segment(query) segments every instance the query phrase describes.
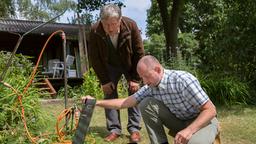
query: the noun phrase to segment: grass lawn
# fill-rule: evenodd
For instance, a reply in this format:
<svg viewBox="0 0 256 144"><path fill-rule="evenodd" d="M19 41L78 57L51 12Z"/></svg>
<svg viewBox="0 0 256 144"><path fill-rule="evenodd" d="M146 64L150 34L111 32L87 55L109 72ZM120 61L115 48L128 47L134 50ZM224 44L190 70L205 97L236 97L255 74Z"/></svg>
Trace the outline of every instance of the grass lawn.
<svg viewBox="0 0 256 144"><path fill-rule="evenodd" d="M253 106L233 106L228 108L226 107L217 107L218 114L218 118L221 124L221 138L222 144L252 144L256 142L256 135L255 137L256 130L255 126L256 122L256 106L252 107ZM107 143L102 139L109 133L106 129L105 120L105 116L103 108L96 108L93 115L90 126L89 138L87 143L92 143L94 140L98 144L102 144ZM44 130L52 133L55 131L55 127L56 119L59 114L64 108L64 103L43 103L42 106L42 111L48 114L47 115L46 119L48 119L47 126ZM121 116L123 131L123 135L117 140L112 144L122 144L129 143L129 135L126 129L127 121L127 114L126 110L121 110ZM148 144L149 142L144 124L142 122L142 128L141 132L142 136L142 140L139 144ZM169 141L172 142L172 139L169 135Z"/></svg>
<svg viewBox="0 0 256 144"><path fill-rule="evenodd" d="M218 115L221 125L221 133L222 143L225 144L254 144L256 141L256 135L255 137L256 129L255 125L256 123L256 107L248 106L234 106L230 108L227 108L221 107L217 109L219 115Z"/></svg>

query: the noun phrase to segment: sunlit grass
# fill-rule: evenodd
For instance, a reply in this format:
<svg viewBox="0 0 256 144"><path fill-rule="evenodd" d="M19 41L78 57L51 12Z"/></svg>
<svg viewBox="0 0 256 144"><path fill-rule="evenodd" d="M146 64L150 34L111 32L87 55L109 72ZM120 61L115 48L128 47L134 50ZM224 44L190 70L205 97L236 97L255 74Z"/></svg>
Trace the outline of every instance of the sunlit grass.
<svg viewBox="0 0 256 144"><path fill-rule="evenodd" d="M244 106L232 106L234 107L226 108L219 108L219 117L221 124L221 130L222 142L225 144L235 143L238 144L254 144L256 140L256 135L255 137L256 130L255 126L256 122L256 107Z"/></svg>
<svg viewBox="0 0 256 144"><path fill-rule="evenodd" d="M255 125L256 123L256 107L248 106L235 106L231 107L217 107L218 113L218 118L221 124L221 138L222 144L251 144L255 143L256 139L255 135L256 131ZM104 109L96 107L91 121L89 134L88 141L89 142L95 141L98 144L103 144L108 142L104 142L104 137L109 133L106 129L106 125L105 118ZM47 115L49 119L48 122L49 122L48 126L45 130L49 131L54 132L56 120L57 115L64 109L64 103L59 103L55 104L46 104L42 105L43 110ZM129 134L126 129L127 121L127 110L121 110L121 118L123 131L123 135L112 144L122 144L129 143ZM142 128L141 132L142 136L142 140L139 144L146 144L150 143L143 122L142 124ZM170 143L172 143L172 139L170 136L169 139Z"/></svg>

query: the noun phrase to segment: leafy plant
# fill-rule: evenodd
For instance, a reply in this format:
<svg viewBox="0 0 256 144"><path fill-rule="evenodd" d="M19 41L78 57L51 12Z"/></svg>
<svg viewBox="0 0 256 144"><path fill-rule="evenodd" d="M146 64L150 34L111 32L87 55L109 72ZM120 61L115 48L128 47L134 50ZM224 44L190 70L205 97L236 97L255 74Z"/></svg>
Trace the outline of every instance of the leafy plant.
<svg viewBox="0 0 256 144"><path fill-rule="evenodd" d="M83 96L89 95L94 97L97 99L103 99L104 97L103 90L102 92L101 86L95 73L93 69L91 67L84 75L84 81L82 85L80 86L73 87L69 86L67 88L68 98L73 98L75 101L78 100ZM127 82L124 76L122 76L121 79L118 84L117 89L118 87L118 92L120 96L126 96L128 95ZM58 92L58 97L63 98L64 96L64 88L61 88Z"/></svg>
<svg viewBox="0 0 256 144"><path fill-rule="evenodd" d="M144 41L144 43L145 53L148 54L155 56L160 62L164 62L164 57L166 52L165 47L165 42L164 35L162 34L160 35L156 34L152 34L149 38L149 39Z"/></svg>
<svg viewBox="0 0 256 144"><path fill-rule="evenodd" d="M1 111L0 118L0 143L23 143L29 140L24 135L24 125L21 116L22 114L20 105L18 101L18 96L15 92L10 89L6 87L1 83L0 86L0 113ZM29 81L29 75L32 70L32 64L26 56L20 54L15 56L9 68L3 81L11 85L17 91L19 95L21 95L25 86L26 86ZM42 115L39 108L40 104L39 103L39 93L38 89L34 87L30 87L26 93L22 95L22 99L25 115L27 125L32 135L37 133L35 132L44 124ZM0 54L0 72L2 72L5 67L5 65L11 54L10 53L1 51Z"/></svg>
<svg viewBox="0 0 256 144"><path fill-rule="evenodd" d="M90 95L98 99L103 99L104 95L101 89L101 87L97 77L93 69L91 68L90 67L89 71L87 71L84 75L84 82L82 86L81 87L82 90L84 95Z"/></svg>
<svg viewBox="0 0 256 144"><path fill-rule="evenodd" d="M185 60L186 64L189 65L197 65L198 61L199 61L197 56L196 58L195 52L199 49L199 42L195 39L195 35L191 33L180 33L179 36L178 40L179 44L179 49L181 53L182 59Z"/></svg>
<svg viewBox="0 0 256 144"><path fill-rule="evenodd" d="M117 86L119 97L127 97L128 95L128 85L127 80L126 80L124 75L122 75L120 80L119 81Z"/></svg>
<svg viewBox="0 0 256 144"><path fill-rule="evenodd" d="M201 85L205 88L206 92L214 103L218 104L225 105L229 106L239 104L247 104L250 98L249 91L249 86L245 83L240 81L238 78L230 76L222 76L219 74L211 74L206 76L200 77L200 81Z"/></svg>
<svg viewBox="0 0 256 144"><path fill-rule="evenodd" d="M67 85L67 94L68 98L76 98L77 97L80 92L81 94L80 87L77 86L72 88L71 86ZM62 88L60 88L58 92L58 96L56 97L60 98L64 98L65 93L64 92L65 90L63 86Z"/></svg>

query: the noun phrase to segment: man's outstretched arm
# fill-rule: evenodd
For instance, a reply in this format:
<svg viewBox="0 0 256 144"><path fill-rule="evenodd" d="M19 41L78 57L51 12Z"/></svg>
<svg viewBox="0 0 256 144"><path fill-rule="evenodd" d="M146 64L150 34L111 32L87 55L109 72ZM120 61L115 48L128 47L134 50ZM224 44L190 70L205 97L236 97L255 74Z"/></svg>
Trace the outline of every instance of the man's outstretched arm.
<svg viewBox="0 0 256 144"><path fill-rule="evenodd" d="M129 96L129 97L118 99L113 99L101 100L97 100L96 102L96 106L103 107L103 108L116 109L121 109L126 108L133 107L137 105L137 102L135 98L133 97L135 96ZM82 98L83 102L85 99L94 99L93 97L89 96L86 96L82 97Z"/></svg>

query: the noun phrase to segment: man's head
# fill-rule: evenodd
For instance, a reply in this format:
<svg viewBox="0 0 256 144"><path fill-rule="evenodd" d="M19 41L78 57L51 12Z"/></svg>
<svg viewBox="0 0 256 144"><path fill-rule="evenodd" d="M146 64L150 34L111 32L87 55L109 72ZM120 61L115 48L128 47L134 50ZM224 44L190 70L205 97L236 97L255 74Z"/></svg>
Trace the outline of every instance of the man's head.
<svg viewBox="0 0 256 144"><path fill-rule="evenodd" d="M100 14L100 18L104 29L106 33L112 36L119 33L120 29L121 17L122 17L121 10L117 5L111 4L107 4L101 8Z"/></svg>
<svg viewBox="0 0 256 144"><path fill-rule="evenodd" d="M156 58L150 55L145 55L147 56L142 57L139 61L137 65L137 71L140 76L145 84L149 85L150 86L157 86L161 80L163 75L163 68L162 66Z"/></svg>

